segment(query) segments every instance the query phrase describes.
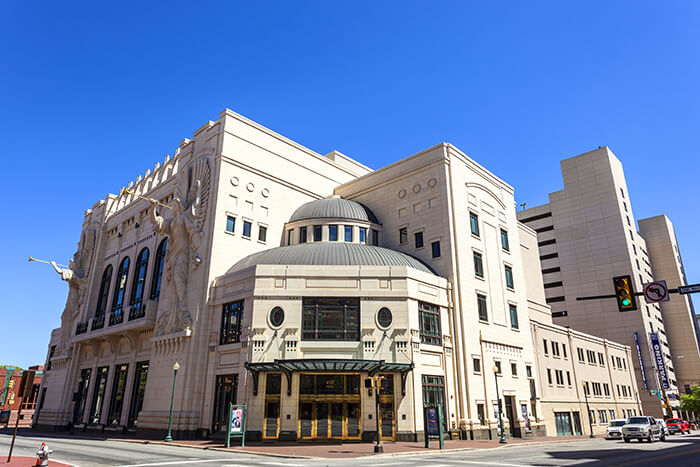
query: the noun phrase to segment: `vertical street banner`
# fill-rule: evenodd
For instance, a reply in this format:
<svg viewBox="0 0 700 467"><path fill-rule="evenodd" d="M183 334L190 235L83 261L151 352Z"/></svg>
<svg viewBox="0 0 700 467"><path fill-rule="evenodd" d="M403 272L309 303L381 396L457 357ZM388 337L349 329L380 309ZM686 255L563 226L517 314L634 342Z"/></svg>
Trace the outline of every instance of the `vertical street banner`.
<svg viewBox="0 0 700 467"><path fill-rule="evenodd" d="M644 390L649 390L645 374L642 356L641 353L638 340L638 334L639 333L635 332L634 333L635 344L639 361L641 375L642 375Z"/></svg>
<svg viewBox="0 0 700 467"><path fill-rule="evenodd" d="M658 372L663 388L667 390L670 389L670 385L665 365L662 347L659 340L658 333L653 332L649 333L649 334L652 351L653 359L654 357L655 366Z"/></svg>

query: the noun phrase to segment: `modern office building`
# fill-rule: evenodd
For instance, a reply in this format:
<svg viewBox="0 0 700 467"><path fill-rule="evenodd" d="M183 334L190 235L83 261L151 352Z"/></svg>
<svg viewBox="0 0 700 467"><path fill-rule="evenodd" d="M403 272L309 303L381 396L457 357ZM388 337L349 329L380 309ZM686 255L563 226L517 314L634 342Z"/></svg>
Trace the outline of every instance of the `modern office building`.
<svg viewBox="0 0 700 467"><path fill-rule="evenodd" d="M700 331L693 307L691 295L672 295L668 301L659 302L670 349L671 361L675 370L678 388L682 392L689 393L691 387L700 385ZM655 280L665 280L668 287L673 288L683 285L688 285L673 224L665 215L638 220L639 232L645 239Z"/></svg>
<svg viewBox="0 0 700 467"><path fill-rule="evenodd" d="M636 230L632 207L621 163L606 146L560 162L565 189L549 194L549 203L517 212L518 219L537 232L541 269L547 303L551 306L554 323L630 346L634 354L634 367L644 412L659 417L665 413L661 400L648 390L659 391L677 400L679 377L671 349L666 319L659 304L647 304L643 297L636 297L637 311L619 312L615 298L580 301L576 297L596 296L614 294L613 277L630 275L634 291L642 291L642 284L661 278L655 271L646 241ZM663 365L652 358L652 335L658 338Z"/></svg>
<svg viewBox="0 0 700 467"><path fill-rule="evenodd" d="M529 298L520 245L522 231L534 242L535 233L517 222L513 188L449 144L440 144L373 172L337 151L322 156L227 109L216 122L209 122L180 144L177 152L116 195L109 195L86 211L77 252L69 269L55 268L71 287L60 327L52 332L48 361L51 366L42 383L47 394L38 421L39 427L79 427L89 430L129 430L163 435L169 423L170 389L174 383L173 428L175 437L207 437L225 430L229 403L247 403L246 429L251 439L372 440L379 429L383 439L413 440L423 438L423 405L442 405L446 427L474 439L495 438L500 423L511 436L544 435L546 423L539 403L530 313L549 313L540 281L539 299ZM379 408L365 378L382 375L387 385L379 392Z"/></svg>

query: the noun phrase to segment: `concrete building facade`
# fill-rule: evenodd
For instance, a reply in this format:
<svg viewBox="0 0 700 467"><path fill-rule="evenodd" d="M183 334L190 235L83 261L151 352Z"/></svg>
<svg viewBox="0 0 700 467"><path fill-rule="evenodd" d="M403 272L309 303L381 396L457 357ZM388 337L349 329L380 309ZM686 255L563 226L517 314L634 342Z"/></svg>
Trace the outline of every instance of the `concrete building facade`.
<svg viewBox="0 0 700 467"><path fill-rule="evenodd" d="M42 383L47 395L37 423L40 427L127 430L160 435L167 428L175 365L179 364L174 392L173 429L176 437L213 437L225 429L229 403L247 403L247 431L251 439L318 440L373 439L379 431L383 439L414 440L423 437L423 404L443 406L446 427L474 440L496 437L500 419L508 435L525 437L546 433L546 423L538 394L538 381L530 315L549 316L543 286L527 277L525 262L538 259L532 248L523 253L521 234L533 243L536 234L516 220L514 189L450 144L440 144L374 172L337 151L322 156L227 109L216 122L209 122L180 144L175 154L115 195L109 195L86 211L77 251L69 268L54 267L70 288L60 327L51 333L48 370ZM381 374L388 384L380 392L378 414L365 378Z"/></svg>
<svg viewBox="0 0 700 467"><path fill-rule="evenodd" d="M548 194L550 203L519 211L517 219L536 231L546 303L551 306L554 323L627 345L633 349L633 362L644 414L655 416L670 415L670 410L662 408L662 401L648 390L660 391L677 400L679 378L672 355L666 319L659 304L647 304L641 296L636 297L638 311L619 312L615 298L581 301L576 297L607 295L614 293L612 277L630 275L634 292L643 291L642 285L660 277L654 270L651 255L645 238L637 232L622 165L615 155L605 146L596 150L561 161L564 190ZM658 335L668 377L668 387L662 384L652 356L650 332Z"/></svg>

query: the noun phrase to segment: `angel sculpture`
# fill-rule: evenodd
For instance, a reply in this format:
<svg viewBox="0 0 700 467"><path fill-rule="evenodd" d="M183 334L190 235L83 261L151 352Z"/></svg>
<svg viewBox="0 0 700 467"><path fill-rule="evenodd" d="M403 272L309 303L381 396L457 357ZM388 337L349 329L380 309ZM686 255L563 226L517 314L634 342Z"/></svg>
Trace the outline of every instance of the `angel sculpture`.
<svg viewBox="0 0 700 467"><path fill-rule="evenodd" d="M89 268L92 256L95 238L95 233L92 229L87 231L79 245L79 249L69 263L69 268L60 268L54 260L49 262L62 279L69 283L69 292L65 307L61 317L61 342L60 349L66 349L73 330L73 324L82 308L87 290L86 286L88 279Z"/></svg>
<svg viewBox="0 0 700 467"><path fill-rule="evenodd" d="M169 289L170 300L176 303L159 314L154 335L161 335L181 331L192 326L192 318L187 305L187 289L191 260L194 270L201 261L197 251L201 241L202 229L207 206L209 175L209 167L206 159L199 159L190 170L189 190L186 197L176 196L172 202L172 216L164 217L157 212L158 202L151 199L150 219L157 233L168 236L168 248L166 260L166 282Z"/></svg>

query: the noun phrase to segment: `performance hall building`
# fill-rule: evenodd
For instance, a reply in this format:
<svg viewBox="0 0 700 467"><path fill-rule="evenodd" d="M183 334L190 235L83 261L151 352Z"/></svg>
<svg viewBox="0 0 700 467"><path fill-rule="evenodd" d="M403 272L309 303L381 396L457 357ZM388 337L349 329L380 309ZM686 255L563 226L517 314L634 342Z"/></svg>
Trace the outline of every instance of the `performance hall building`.
<svg viewBox="0 0 700 467"><path fill-rule="evenodd" d="M549 306L529 300L519 232L536 239L535 232L517 223L513 189L450 144L440 144L374 172L337 151L322 156L227 109L216 122L209 122L179 144L176 152L115 195L109 195L86 211L77 251L69 269L55 268L71 288L59 328L52 332L37 424L43 429L128 430L159 436L167 430L175 363L179 364L174 392L173 437L211 437L225 429L228 403L246 403L248 439L367 440L377 435L374 396L362 383L367 376L383 375L390 384L380 392L380 429L383 440L421 440L424 404L442 404L447 427L470 439L495 438L501 397L504 429L513 436L543 435L548 428L539 397L530 316L533 306L546 315Z"/></svg>

